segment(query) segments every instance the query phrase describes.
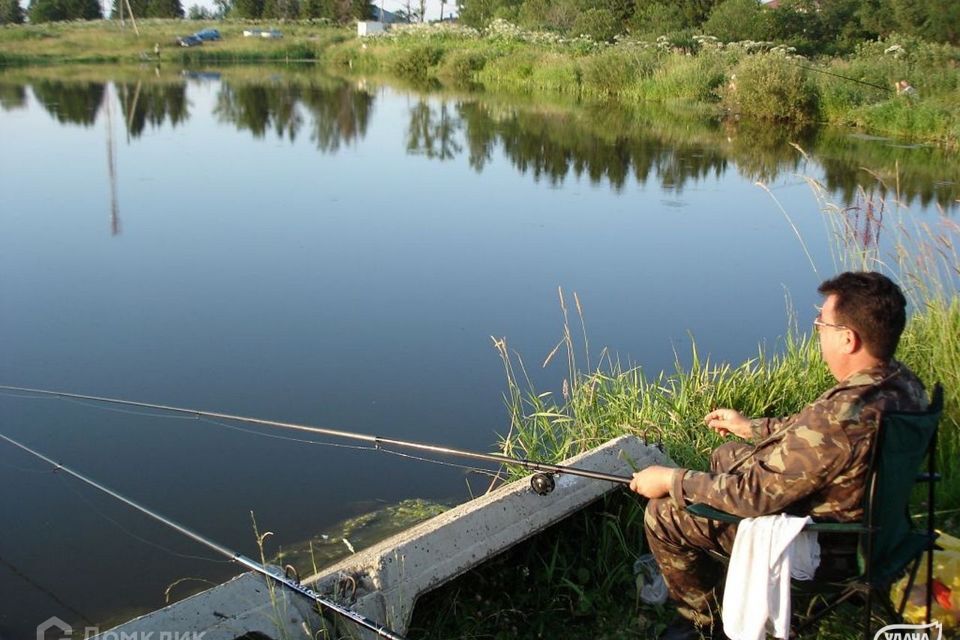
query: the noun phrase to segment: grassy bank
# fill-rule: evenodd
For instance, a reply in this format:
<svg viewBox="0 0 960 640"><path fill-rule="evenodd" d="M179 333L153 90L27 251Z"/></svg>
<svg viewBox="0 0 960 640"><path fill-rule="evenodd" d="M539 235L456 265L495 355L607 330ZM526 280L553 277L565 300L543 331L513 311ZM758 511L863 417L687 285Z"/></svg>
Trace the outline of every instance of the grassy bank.
<svg viewBox="0 0 960 640"><path fill-rule="evenodd" d="M596 42L587 37L567 38L551 33L526 31L497 20L483 32L454 25L399 27L383 37L358 40L351 28L307 22L285 22L281 40L242 37L243 29L275 25L232 20L215 23L224 40L185 49L174 45L175 38L209 25L205 22L151 19L138 22L140 36L112 21L38 24L0 27L0 64L83 62L156 62L152 46L161 44L161 63L178 64L267 61L318 61L343 73L386 74L421 87L444 85L500 91L565 94L577 98L615 99L622 104L692 102L708 105L714 113L750 119L798 123L826 122L860 127L870 133L890 135L957 148L960 144L960 115L955 105L960 103L960 49L904 37L862 44L852 56L812 60L794 55L789 49L767 43L745 42L725 44L706 36ZM908 80L916 92L898 96L892 88L898 80Z"/></svg>
<svg viewBox="0 0 960 640"><path fill-rule="evenodd" d="M738 364L712 362L694 349L685 365L678 360L675 370L650 374L639 367L626 367L607 351L592 365L577 297L560 295L565 328L559 348L546 360L566 366L559 392L543 392L532 387L520 357L502 340L495 341L504 363L508 386L506 397L511 426L501 449L511 455L559 461L622 434L637 434L663 443L669 455L682 466L705 469L710 451L723 441L702 425L702 416L717 406L730 406L755 417L793 413L833 384L809 327L790 321L781 344L771 351L760 347L755 357ZM576 515L538 538L428 597L414 621L413 637L508 638L519 628L531 630L525 637L574 637L619 638L646 637L671 618L668 610L639 603L633 569L634 561L646 551L642 530L642 501L627 492L618 492L591 510ZM879 269L898 279L910 299L911 315L897 355L929 385L942 381L947 392L938 453L944 480L938 488L938 527L956 533L960 528L960 471L954 463L960 450L960 408L956 389L960 388L960 268L956 250L960 227L946 216L929 225L912 223L909 214L889 202L892 213L883 232L894 238L889 256L859 244L843 209L824 202L825 223L835 232L837 269ZM853 638L853 609L837 612L813 637Z"/></svg>
<svg viewBox="0 0 960 640"><path fill-rule="evenodd" d="M0 27L0 65L83 63L118 63L141 62L155 64L159 61L154 52L154 44L161 45L159 64L189 64L199 62L243 62L313 60L331 45L351 37L353 30L318 23L302 22L282 25L283 39L243 38L243 30L254 28L265 29L276 25L246 21L193 21L162 19L137 20L138 36L129 20L123 28L116 20L41 23L34 25L10 25ZM221 32L222 40L207 42L197 47L183 48L176 43L176 37L188 35L206 27L215 27Z"/></svg>
<svg viewBox="0 0 960 640"><path fill-rule="evenodd" d="M362 42L350 39L332 47L324 59L338 68L367 73L383 72L426 85L432 82L497 90L564 93L581 97L612 98L624 103L651 102L698 102L713 105L715 112L737 117L784 122L827 122L861 127L873 133L883 133L955 147L960 143L960 116L954 106L960 101L960 49L900 38L863 44L852 57L807 60L782 47L750 42L723 44L707 36L673 42L664 37L654 42L623 40L613 44L598 43L586 38L565 39L553 34L526 32L504 22L494 22L485 33L458 27L396 29L390 36ZM893 89L894 83L905 78L917 89L915 94L898 96Z"/></svg>

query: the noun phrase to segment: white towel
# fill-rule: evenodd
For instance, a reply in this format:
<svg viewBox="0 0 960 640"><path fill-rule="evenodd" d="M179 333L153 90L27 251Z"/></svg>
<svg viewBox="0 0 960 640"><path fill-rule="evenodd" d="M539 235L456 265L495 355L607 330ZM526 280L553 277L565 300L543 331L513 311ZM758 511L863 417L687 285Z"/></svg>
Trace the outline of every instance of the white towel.
<svg viewBox="0 0 960 640"><path fill-rule="evenodd" d="M724 633L732 640L762 640L768 631L777 638L788 638L791 610L790 597L790 576L803 580L811 579L819 564L820 549L815 532L802 532L803 527L812 519L781 515L746 518L739 523L728 569L723 597L722 616Z"/></svg>

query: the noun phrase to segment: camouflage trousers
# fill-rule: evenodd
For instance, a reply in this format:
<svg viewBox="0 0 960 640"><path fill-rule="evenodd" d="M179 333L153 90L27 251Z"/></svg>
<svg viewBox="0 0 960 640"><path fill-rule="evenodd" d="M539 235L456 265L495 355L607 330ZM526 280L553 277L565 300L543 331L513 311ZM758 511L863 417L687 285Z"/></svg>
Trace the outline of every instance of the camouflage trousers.
<svg viewBox="0 0 960 640"><path fill-rule="evenodd" d="M708 554L712 552L730 555L738 526L692 516L670 496L650 500L646 508L644 522L648 544L658 563L672 599L676 602L679 614L697 625L710 627L718 617L720 597L718 587L724 574L724 566ZM728 472L733 465L734 460L751 450L752 446L739 442L729 442L717 448L711 456L711 472Z"/></svg>

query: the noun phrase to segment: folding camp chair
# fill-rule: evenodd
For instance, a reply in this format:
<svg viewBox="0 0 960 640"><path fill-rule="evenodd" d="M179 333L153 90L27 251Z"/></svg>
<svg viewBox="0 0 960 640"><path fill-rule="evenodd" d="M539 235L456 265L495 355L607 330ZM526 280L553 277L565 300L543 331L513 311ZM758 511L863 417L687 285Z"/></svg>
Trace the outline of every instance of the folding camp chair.
<svg viewBox="0 0 960 640"><path fill-rule="evenodd" d="M793 627L797 635L843 603L859 595L865 600L864 639L870 640L873 605L876 597L889 615L900 621L924 551L927 551L926 594L927 623L930 622L933 585L933 552L936 534L933 527L934 507L934 483L940 478L935 469L936 435L943 404L943 389L937 384L928 409L922 412L891 412L883 415L874 444L864 498L864 519L857 523L817 522L807 525L806 530L822 533L841 533L858 534L857 555L857 575L840 581L815 582L802 590L830 594L827 602L811 611ZM927 483L926 528L916 528L908 510L912 493L917 482ZM686 509L697 516L732 523L739 522L742 518L716 510L704 504L691 504ZM889 595L890 586L908 570L909 578L902 600L895 609Z"/></svg>

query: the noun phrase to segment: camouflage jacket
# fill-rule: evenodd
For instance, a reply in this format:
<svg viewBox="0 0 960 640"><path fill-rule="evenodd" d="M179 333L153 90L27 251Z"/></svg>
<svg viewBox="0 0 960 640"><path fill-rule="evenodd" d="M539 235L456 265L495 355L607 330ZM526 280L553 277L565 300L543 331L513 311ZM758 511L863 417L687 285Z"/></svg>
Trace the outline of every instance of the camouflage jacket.
<svg viewBox="0 0 960 640"><path fill-rule="evenodd" d="M921 411L927 406L926 395L921 383L906 366L895 362L852 374L793 416L781 418L766 418L753 421L754 445L738 458L722 474L678 469L674 474L670 495L681 504L699 502L742 517L751 517L780 512L811 516L818 520L853 521L862 517L862 499L874 436L881 416L886 411Z"/></svg>

